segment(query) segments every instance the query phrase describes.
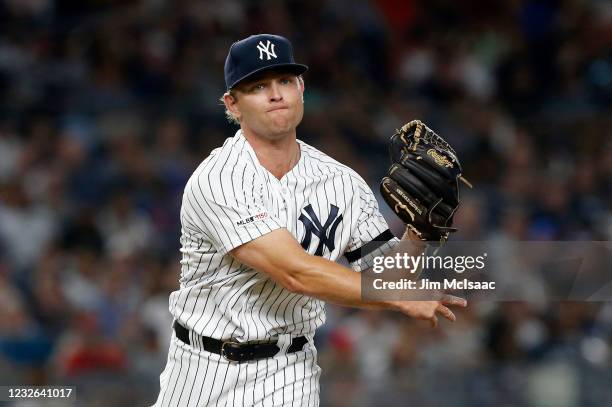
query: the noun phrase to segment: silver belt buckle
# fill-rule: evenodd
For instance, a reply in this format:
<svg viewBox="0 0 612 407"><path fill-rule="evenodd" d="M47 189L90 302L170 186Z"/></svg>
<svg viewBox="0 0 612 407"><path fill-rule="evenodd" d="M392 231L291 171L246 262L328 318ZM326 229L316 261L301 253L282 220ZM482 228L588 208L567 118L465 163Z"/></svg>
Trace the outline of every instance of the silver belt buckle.
<svg viewBox="0 0 612 407"><path fill-rule="evenodd" d="M227 341L223 341L221 348L221 355L227 360L233 362L237 362L240 360L235 360L228 357L225 349L226 345L240 345L240 342L235 341L231 339Z"/></svg>

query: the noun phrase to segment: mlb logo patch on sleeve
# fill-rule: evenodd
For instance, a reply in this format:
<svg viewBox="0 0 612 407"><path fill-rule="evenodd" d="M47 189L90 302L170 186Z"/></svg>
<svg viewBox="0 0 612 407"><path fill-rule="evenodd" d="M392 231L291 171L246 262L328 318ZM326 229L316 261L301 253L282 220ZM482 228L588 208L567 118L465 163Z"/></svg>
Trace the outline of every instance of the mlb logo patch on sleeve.
<svg viewBox="0 0 612 407"><path fill-rule="evenodd" d="M257 214L240 220L236 222L237 226L244 226L249 224L252 223L260 221L268 217L268 214L265 212L261 212Z"/></svg>

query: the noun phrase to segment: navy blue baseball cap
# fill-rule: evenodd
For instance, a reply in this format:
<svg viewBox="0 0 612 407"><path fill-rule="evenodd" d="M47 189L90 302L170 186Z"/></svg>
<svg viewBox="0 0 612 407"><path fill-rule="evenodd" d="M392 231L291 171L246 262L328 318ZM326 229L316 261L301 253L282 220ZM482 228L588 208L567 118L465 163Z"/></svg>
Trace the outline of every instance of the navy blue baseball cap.
<svg viewBox="0 0 612 407"><path fill-rule="evenodd" d="M273 69L282 69L300 75L309 69L306 65L295 63L292 46L289 40L281 36L268 34L256 34L234 43L230 48L225 63L224 72L227 91L240 82L260 72Z"/></svg>

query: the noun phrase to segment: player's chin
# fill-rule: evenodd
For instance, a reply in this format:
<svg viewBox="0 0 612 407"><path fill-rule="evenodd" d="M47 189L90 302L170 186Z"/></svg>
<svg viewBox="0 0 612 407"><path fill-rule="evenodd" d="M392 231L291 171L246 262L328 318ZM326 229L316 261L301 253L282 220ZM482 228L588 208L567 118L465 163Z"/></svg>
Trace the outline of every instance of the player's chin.
<svg viewBox="0 0 612 407"><path fill-rule="evenodd" d="M270 122L270 126L271 133L276 134L283 134L295 129L297 125L296 121L291 118L277 118Z"/></svg>

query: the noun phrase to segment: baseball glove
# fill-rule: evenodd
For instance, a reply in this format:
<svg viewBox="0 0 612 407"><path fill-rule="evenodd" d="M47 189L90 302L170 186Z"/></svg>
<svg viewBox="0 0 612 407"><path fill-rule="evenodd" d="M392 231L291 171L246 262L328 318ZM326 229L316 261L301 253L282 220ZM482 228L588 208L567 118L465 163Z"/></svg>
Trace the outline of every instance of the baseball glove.
<svg viewBox="0 0 612 407"><path fill-rule="evenodd" d="M388 173L382 180L380 188L385 201L392 209L421 240L438 242L442 243L448 239L449 233L458 230L452 227L454 215L459 206L459 180L472 187L462 176L462 168L454 150L447 142L419 120L414 120L406 124L390 138L390 152L392 164Z"/></svg>

